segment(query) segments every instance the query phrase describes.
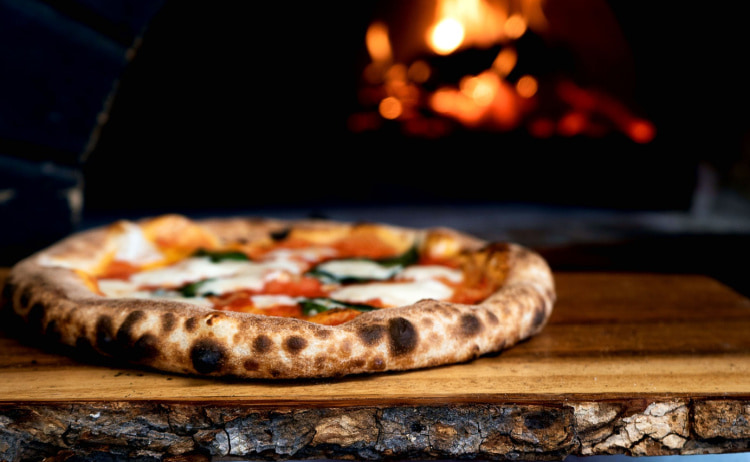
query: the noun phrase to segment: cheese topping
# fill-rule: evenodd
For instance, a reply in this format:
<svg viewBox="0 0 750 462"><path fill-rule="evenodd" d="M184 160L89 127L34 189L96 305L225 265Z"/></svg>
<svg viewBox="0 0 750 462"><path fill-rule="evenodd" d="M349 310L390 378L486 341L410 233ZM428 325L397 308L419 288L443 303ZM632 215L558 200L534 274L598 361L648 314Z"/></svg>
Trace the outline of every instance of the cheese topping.
<svg viewBox="0 0 750 462"><path fill-rule="evenodd" d="M429 299L444 300L450 298L453 292L452 288L438 281L432 280L421 280L423 281L359 284L345 286L330 293L331 299L353 303L363 303L374 300L380 300L386 307L393 307L409 305L423 299Z"/></svg>
<svg viewBox="0 0 750 462"><path fill-rule="evenodd" d="M338 279L353 278L360 279L383 280L391 278L401 270L400 266L387 267L370 260L332 260L321 264L316 267L317 271L322 271L331 275Z"/></svg>
<svg viewBox="0 0 750 462"><path fill-rule="evenodd" d="M435 279L444 279L452 283L461 283L463 280L463 273L461 270L437 265L416 265L405 268L397 277L397 279L406 280L421 281Z"/></svg>

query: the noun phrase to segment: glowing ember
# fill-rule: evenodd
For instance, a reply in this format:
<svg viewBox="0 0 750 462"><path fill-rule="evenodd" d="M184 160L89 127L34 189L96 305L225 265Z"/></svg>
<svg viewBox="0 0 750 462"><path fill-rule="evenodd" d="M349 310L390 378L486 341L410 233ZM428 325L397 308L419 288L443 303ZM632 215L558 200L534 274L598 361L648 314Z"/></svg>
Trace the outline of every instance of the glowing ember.
<svg viewBox="0 0 750 462"><path fill-rule="evenodd" d="M460 22L452 18L447 18L440 21L433 29L429 37L429 42L436 53L444 55L449 54L456 50L462 44L464 37L464 29Z"/></svg>

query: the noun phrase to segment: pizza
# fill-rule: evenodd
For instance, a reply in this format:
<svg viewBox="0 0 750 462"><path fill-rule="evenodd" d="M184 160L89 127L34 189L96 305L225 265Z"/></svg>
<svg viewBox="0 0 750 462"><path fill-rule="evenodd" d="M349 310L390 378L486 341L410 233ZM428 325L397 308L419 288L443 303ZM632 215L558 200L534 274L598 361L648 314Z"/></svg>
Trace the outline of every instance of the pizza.
<svg viewBox="0 0 750 462"><path fill-rule="evenodd" d="M415 229L372 223L344 223L325 220L286 220L251 218L192 219L176 214L133 221L120 221L106 227L80 232L14 265L2 293L4 311L21 324L26 336L50 340L76 350L180 374L253 378L304 378L415 369L462 362L507 348L541 331L550 316L555 298L554 281L546 261L535 252L514 243L490 243L447 228Z"/></svg>

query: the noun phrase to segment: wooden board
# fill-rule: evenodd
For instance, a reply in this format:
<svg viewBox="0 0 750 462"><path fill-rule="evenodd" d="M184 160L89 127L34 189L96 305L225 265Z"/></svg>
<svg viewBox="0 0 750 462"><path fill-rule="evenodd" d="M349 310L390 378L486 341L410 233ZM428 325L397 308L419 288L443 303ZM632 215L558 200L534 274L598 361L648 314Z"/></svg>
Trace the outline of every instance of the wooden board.
<svg viewBox="0 0 750 462"><path fill-rule="evenodd" d="M37 451L85 453L100 450L133 455L134 448L158 458L198 455L286 458L321 457L454 457L557 459L569 454L670 454L750 450L750 301L712 279L695 275L557 273L556 278L559 298L549 323L541 334L505 352L468 363L419 371L358 376L332 380L278 381L225 381L165 374L130 367L80 363L68 357L39 350L6 336L0 338L0 457L10 460L33 440Z"/></svg>

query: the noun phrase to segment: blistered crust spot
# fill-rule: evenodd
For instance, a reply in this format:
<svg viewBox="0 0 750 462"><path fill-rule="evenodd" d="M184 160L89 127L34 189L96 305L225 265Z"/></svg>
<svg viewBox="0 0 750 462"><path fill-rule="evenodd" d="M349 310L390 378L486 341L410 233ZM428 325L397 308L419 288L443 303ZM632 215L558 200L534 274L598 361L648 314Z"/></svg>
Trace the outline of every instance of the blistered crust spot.
<svg viewBox="0 0 750 462"><path fill-rule="evenodd" d="M259 362L251 358L244 360L243 365L244 369L248 371L255 371L259 370L260 365Z"/></svg>
<svg viewBox="0 0 750 462"><path fill-rule="evenodd" d="M207 374L217 372L221 370L226 362L227 358L227 349L213 339L200 339L193 344L190 350L190 356L194 369L201 374Z"/></svg>
<svg viewBox="0 0 750 462"><path fill-rule="evenodd" d="M98 319L95 326L96 338L96 344L99 349L105 353L112 354L115 352L116 348L114 325L112 318L106 315L102 315Z"/></svg>
<svg viewBox="0 0 750 462"><path fill-rule="evenodd" d="M389 320L388 327L389 348L392 355L399 356L406 354L412 351L416 348L418 341L418 334L412 323L406 319L401 317L397 317Z"/></svg>
<svg viewBox="0 0 750 462"><path fill-rule="evenodd" d="M267 352L271 349L273 345L273 341L269 337L265 335L258 335L253 342L253 350L254 352L262 354Z"/></svg>
<svg viewBox="0 0 750 462"><path fill-rule="evenodd" d="M532 325L533 329L537 329L541 327L544 323L546 319L546 311L543 303L536 306L535 309L534 316L532 320Z"/></svg>
<svg viewBox="0 0 750 462"><path fill-rule="evenodd" d="M167 334L173 331L177 325L177 319L173 312L166 312L161 315L161 329L162 333Z"/></svg>
<svg viewBox="0 0 750 462"><path fill-rule="evenodd" d="M297 336L290 336L285 340L284 345L284 349L288 352L292 354L297 354L301 351L307 347L307 341L303 337Z"/></svg>
<svg viewBox="0 0 750 462"><path fill-rule="evenodd" d="M385 370L386 366L386 364L384 360L381 356L377 356L371 360L368 365L368 368L375 371L380 371Z"/></svg>
<svg viewBox="0 0 750 462"><path fill-rule="evenodd" d="M186 331L190 333L196 331L199 325L199 320L195 317L190 317L185 320L184 325Z"/></svg>
<svg viewBox="0 0 750 462"><path fill-rule="evenodd" d="M25 310L28 308L31 301L31 292L29 287L25 287L21 289L18 301L20 310Z"/></svg>
<svg viewBox="0 0 750 462"><path fill-rule="evenodd" d="M361 327L360 327L357 333L360 339L364 345L369 346L373 346L380 342L384 336L386 330L384 326L379 324L367 324Z"/></svg>
<svg viewBox="0 0 750 462"><path fill-rule="evenodd" d="M135 342L128 350L128 358L134 361L140 361L152 359L159 355L159 341L158 337L152 334L145 334L138 338Z"/></svg>
<svg viewBox="0 0 750 462"><path fill-rule="evenodd" d="M483 330L483 325L477 316L471 313L468 313L461 316L459 324L460 328L460 334L466 337L471 337L476 335Z"/></svg>
<svg viewBox="0 0 750 462"><path fill-rule="evenodd" d="M27 315L27 322L31 329L35 330L42 331L43 323L46 314L46 310L45 306L41 303L38 302L33 304Z"/></svg>
<svg viewBox="0 0 750 462"><path fill-rule="evenodd" d="M130 313L124 320L116 334L116 341L123 349L127 349L136 342L134 331L136 324L145 317L145 312L137 310Z"/></svg>
<svg viewBox="0 0 750 462"><path fill-rule="evenodd" d="M499 320L495 314L491 311L487 311L486 314L488 322L493 325L497 325L499 322Z"/></svg>

